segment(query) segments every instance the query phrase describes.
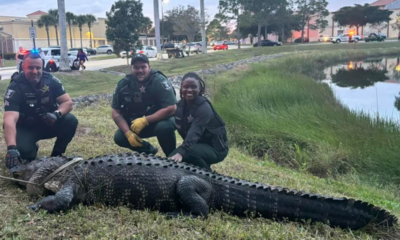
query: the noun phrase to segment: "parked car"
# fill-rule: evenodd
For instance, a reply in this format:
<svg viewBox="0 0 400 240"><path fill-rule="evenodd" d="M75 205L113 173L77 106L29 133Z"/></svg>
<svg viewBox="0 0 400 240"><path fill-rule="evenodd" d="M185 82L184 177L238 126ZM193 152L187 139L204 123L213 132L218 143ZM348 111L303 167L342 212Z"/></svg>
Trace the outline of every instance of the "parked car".
<svg viewBox="0 0 400 240"><path fill-rule="evenodd" d="M157 57L157 49L155 47L149 46L144 46L140 49L138 49L137 48L136 53L139 53L145 55L149 58L152 58Z"/></svg>
<svg viewBox="0 0 400 240"><path fill-rule="evenodd" d="M126 51L121 51L119 54L119 55L121 58L125 58L127 54L126 55ZM134 50L135 52L135 48L131 48L129 51L129 56L132 56L133 52Z"/></svg>
<svg viewBox="0 0 400 240"><path fill-rule="evenodd" d="M96 55L97 53L96 49L92 48L88 48L84 47L83 50L85 51L86 49L87 55Z"/></svg>
<svg viewBox="0 0 400 240"><path fill-rule="evenodd" d="M187 43L184 47L184 51L188 54L189 52L189 48L191 53L195 53L197 54L202 52L202 44L200 43L195 42L191 43Z"/></svg>
<svg viewBox="0 0 400 240"><path fill-rule="evenodd" d="M372 33L368 35L369 36L364 39L366 43L367 42L371 42L375 41L377 42L381 42L385 41L385 38L381 35L379 35L375 33Z"/></svg>
<svg viewBox="0 0 400 240"><path fill-rule="evenodd" d="M293 42L298 43L303 43L301 42L305 43L308 43L309 41L309 39L305 37L303 37L303 42L302 39L301 37L294 40L296 41Z"/></svg>
<svg viewBox="0 0 400 240"><path fill-rule="evenodd" d="M175 45L172 43L164 43L166 44L162 44L161 47L162 51L164 49L171 48L175 48Z"/></svg>
<svg viewBox="0 0 400 240"><path fill-rule="evenodd" d="M48 72L54 72L58 71L60 62L61 54L61 49L58 47L50 47L48 48L42 48L42 50L45 56L44 59L44 70ZM78 70L79 68L79 61L76 61L76 55L72 55L71 53L68 53L69 64L71 68L71 70Z"/></svg>
<svg viewBox="0 0 400 240"><path fill-rule="evenodd" d="M214 47L215 52L217 50L228 50L228 45L225 43L221 43L223 44L219 44L215 46Z"/></svg>
<svg viewBox="0 0 400 240"><path fill-rule="evenodd" d="M326 36L320 35L318 41L321 42L329 42L330 41L330 37L328 36Z"/></svg>
<svg viewBox="0 0 400 240"><path fill-rule="evenodd" d="M261 40L261 46L280 46L283 44L280 42L273 41L266 39L268 40ZM254 44L253 47L258 47L258 42Z"/></svg>
<svg viewBox="0 0 400 240"><path fill-rule="evenodd" d="M98 54L103 53L107 53L109 55L113 53L114 51L112 46L108 45L101 45L97 47L96 50Z"/></svg>
<svg viewBox="0 0 400 240"><path fill-rule="evenodd" d="M341 34L336 37L332 37L330 38L330 42L334 43L349 42L350 38L350 35L348 34ZM351 42L355 42L356 43L360 41L361 39L362 41L362 37L358 35L352 35L352 39Z"/></svg>
<svg viewBox="0 0 400 240"><path fill-rule="evenodd" d="M228 45L233 45L238 44L236 42L232 41L225 41L225 44Z"/></svg>

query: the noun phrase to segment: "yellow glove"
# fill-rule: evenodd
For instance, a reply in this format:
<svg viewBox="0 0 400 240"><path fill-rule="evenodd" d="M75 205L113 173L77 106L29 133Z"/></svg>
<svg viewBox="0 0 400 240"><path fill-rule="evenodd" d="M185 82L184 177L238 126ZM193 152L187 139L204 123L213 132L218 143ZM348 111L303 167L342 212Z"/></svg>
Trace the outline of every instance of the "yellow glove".
<svg viewBox="0 0 400 240"><path fill-rule="evenodd" d="M133 132L137 134L139 134L145 127L149 125L149 124L145 116L141 117L143 118L138 118L132 121L131 127L130 127Z"/></svg>
<svg viewBox="0 0 400 240"><path fill-rule="evenodd" d="M142 144L142 140L138 135L131 131L129 131L125 133L125 135L129 142L132 147L140 147L144 146Z"/></svg>

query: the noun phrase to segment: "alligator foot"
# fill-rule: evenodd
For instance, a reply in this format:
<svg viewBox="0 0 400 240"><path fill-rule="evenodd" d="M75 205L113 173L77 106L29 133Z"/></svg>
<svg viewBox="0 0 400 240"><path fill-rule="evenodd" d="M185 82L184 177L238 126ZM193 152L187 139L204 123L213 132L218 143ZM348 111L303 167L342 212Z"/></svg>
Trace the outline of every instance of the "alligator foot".
<svg viewBox="0 0 400 240"><path fill-rule="evenodd" d="M28 210L31 210L37 212L40 210L40 206L36 204L31 204L33 205L28 205L26 206Z"/></svg>

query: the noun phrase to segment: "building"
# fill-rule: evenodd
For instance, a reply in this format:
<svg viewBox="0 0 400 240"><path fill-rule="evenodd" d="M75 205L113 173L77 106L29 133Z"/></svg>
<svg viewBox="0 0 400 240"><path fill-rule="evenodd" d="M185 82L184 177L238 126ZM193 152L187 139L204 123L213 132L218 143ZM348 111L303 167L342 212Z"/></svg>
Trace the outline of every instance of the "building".
<svg viewBox="0 0 400 240"><path fill-rule="evenodd" d="M310 39L310 41L318 41L320 36L335 36L339 35L343 33L347 33L351 31L357 34L363 36L367 36L371 33L380 33L385 35L389 38L397 38L399 33L390 26L397 21L397 15L400 11L400 0L379 0L369 4L372 6L378 6L383 9L387 9L393 12L391 16L392 20L388 23L383 23L379 25L368 25L359 29L358 30L358 34L356 28L351 28L347 26L341 26L336 22L333 21L333 12L329 14L329 16L325 19L328 21L328 25L324 31L320 32L320 30L312 30L306 26L304 36ZM294 31L293 34L292 39L289 39L289 42L297 38L301 37L301 32ZM310 22L312 23L316 19L312 19Z"/></svg>
<svg viewBox="0 0 400 240"><path fill-rule="evenodd" d="M50 45L48 42L47 34L44 27L40 28L37 24L38 19L43 15L48 13L39 10L30 14L25 17L0 16L0 52L4 51L4 53L14 53L18 50L19 46L23 46L26 49L33 49L33 42L29 34L29 29L32 23L36 29L37 37L35 40L37 49L39 47L58 46L56 35L55 27L49 27L49 33ZM97 18L96 22L92 24L91 33L89 31L88 26L86 25L82 27L82 45L80 37L81 33L77 25L71 26L71 35L67 24L67 38L68 48L75 47L90 47L90 34L92 35L92 46L95 47L106 44L112 44L106 40L106 24L105 22L106 18ZM155 37L140 36L139 39L143 45L155 45ZM58 28L58 37L60 40L60 34ZM72 46L71 43L71 37L72 39Z"/></svg>

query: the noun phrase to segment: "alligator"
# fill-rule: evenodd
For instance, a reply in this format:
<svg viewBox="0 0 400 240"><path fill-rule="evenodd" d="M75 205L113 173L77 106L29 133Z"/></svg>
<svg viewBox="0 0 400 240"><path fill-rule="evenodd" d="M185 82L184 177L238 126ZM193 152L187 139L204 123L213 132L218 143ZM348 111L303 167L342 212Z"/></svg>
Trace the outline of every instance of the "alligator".
<svg viewBox="0 0 400 240"><path fill-rule="evenodd" d="M52 212L64 211L68 210L78 203L89 204L99 203L110 206L121 205L126 205L134 209L149 209L163 212L170 216L178 216L182 214L194 217L203 217L207 218L210 210L220 210L241 217L261 217L276 220L287 220L301 222L305 220L325 223L335 227L359 229L371 224L390 227L397 223L397 218L385 210L362 201L358 200L317 195L275 186L255 183L226 176L184 163L176 163L168 159L149 155L134 153L101 156L80 161L75 165L65 169L50 179L44 184L38 184L48 179L49 175L72 159L64 157L41 158L26 164L20 164L10 170L17 178L37 184L27 184L27 193L33 195L40 195L49 190L55 194L45 197L28 207L36 212L42 209Z"/></svg>

